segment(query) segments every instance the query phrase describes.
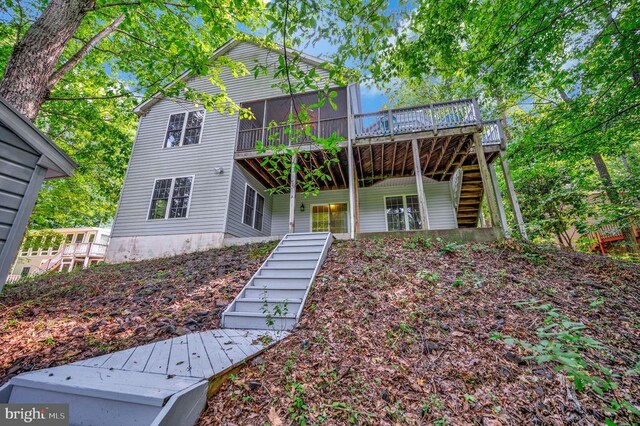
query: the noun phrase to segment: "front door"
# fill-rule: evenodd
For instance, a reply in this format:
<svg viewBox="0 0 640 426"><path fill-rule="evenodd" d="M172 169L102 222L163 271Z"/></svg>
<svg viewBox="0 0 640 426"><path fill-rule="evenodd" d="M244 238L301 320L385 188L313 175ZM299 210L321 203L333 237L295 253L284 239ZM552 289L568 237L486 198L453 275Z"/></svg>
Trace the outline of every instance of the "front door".
<svg viewBox="0 0 640 426"><path fill-rule="evenodd" d="M334 204L313 205L312 207L311 228L312 232L321 232L344 233L348 233L348 226L347 203L336 203Z"/></svg>

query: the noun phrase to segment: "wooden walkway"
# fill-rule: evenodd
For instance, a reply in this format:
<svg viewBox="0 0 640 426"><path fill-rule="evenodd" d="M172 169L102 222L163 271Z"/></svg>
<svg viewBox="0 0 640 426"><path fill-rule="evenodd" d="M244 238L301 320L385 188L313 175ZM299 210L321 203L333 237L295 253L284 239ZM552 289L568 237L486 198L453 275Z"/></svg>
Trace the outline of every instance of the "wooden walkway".
<svg viewBox="0 0 640 426"><path fill-rule="evenodd" d="M70 365L91 367L103 369L150 373L174 376L209 379L264 350L265 348L287 336L288 332L278 332L267 330L249 330L218 329L209 331L189 334L77 362Z"/></svg>
<svg viewBox="0 0 640 426"><path fill-rule="evenodd" d="M244 362L286 337L289 333L285 331L222 329L217 329L177 337L61 366L21 374L0 388L0 403L59 403L70 404L70 425L115 426L144 425L160 426L191 425L196 422L206 403L209 386L216 384L213 380L224 376Z"/></svg>

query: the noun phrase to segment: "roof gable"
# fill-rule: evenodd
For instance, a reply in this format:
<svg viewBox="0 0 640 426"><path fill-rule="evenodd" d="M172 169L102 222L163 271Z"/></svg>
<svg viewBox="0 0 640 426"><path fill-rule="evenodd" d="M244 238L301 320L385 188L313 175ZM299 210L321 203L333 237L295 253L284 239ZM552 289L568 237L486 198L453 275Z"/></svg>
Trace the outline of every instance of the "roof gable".
<svg viewBox="0 0 640 426"><path fill-rule="evenodd" d="M31 121L12 107L5 99L0 97L0 122L19 137L42 157L38 164L48 169L47 178L71 176L77 165L73 160L41 132L35 127Z"/></svg>
<svg viewBox="0 0 640 426"><path fill-rule="evenodd" d="M262 49L269 50L280 53L284 52L283 46L272 47L262 46L255 42L248 40L241 40L231 39L214 52L210 59L212 60L228 53L235 47L242 43L246 43L254 45ZM295 54L302 62L315 67L322 67L328 63L320 58L291 49L286 50ZM134 112L139 115L145 114L151 107L165 97L158 92L134 108ZM191 70L186 70L172 82L165 87L169 88L176 84L177 81L186 81L193 77L191 74Z"/></svg>

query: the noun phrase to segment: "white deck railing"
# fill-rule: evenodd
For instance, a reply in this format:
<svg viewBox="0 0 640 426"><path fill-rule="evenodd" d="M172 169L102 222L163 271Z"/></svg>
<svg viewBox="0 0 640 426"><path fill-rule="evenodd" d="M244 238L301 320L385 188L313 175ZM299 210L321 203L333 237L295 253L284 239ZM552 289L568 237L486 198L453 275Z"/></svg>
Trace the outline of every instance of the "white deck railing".
<svg viewBox="0 0 640 426"><path fill-rule="evenodd" d="M506 140L502 128L501 120L483 121L482 144L485 145L502 145L504 149L506 146Z"/></svg>
<svg viewBox="0 0 640 426"><path fill-rule="evenodd" d="M338 136L347 137L347 117L339 117L304 123L294 125L288 124L273 126L266 128L256 128L238 131L236 147L236 151L251 151L256 149L258 141L261 141L263 146L267 147L284 145L286 146L293 145L308 144L312 142L312 138L305 134L305 127L309 128L312 135L322 138L326 138L330 136L335 132ZM290 142L293 138L294 143Z"/></svg>
<svg viewBox="0 0 640 426"><path fill-rule="evenodd" d="M354 129L356 138L363 138L389 136L426 131L469 126L482 124L478 108L474 99L458 100L411 107L400 108L354 115Z"/></svg>

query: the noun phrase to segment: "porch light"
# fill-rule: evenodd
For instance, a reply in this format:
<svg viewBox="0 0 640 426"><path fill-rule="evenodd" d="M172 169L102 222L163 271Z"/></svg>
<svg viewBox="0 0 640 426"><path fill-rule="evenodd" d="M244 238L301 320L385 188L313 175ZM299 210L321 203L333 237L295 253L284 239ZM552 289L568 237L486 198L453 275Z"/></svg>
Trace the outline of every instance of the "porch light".
<svg viewBox="0 0 640 426"><path fill-rule="evenodd" d="M305 207L303 203L301 203L300 210L300 212L304 212L305 211Z"/></svg>

